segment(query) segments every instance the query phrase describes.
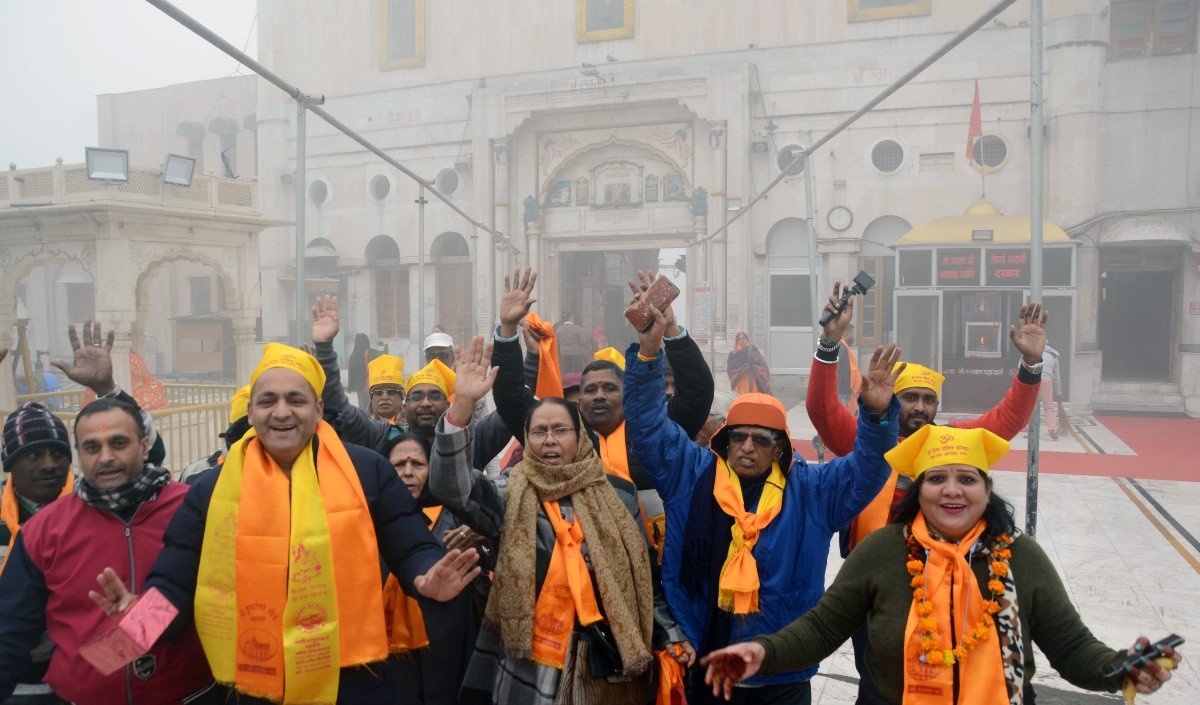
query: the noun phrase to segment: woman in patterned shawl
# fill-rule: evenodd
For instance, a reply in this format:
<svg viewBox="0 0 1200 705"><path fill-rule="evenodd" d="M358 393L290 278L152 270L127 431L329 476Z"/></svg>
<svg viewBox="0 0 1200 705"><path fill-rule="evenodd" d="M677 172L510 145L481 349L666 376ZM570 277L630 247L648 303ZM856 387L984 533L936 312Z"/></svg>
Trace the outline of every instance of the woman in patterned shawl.
<svg viewBox="0 0 1200 705"><path fill-rule="evenodd" d="M752 344L747 332L739 332L736 338L735 346L729 354L727 362L727 373L732 389L739 394L756 392L771 394L771 380L767 361L757 347Z"/></svg>
<svg viewBox="0 0 1200 705"><path fill-rule="evenodd" d="M1033 539L1016 531L1012 507L993 492L989 470L1007 451L1010 443L985 429L960 429L929 424L911 435L884 456L893 469L915 480L893 523L864 540L845 562L836 579L815 608L779 632L713 652L701 661L708 666L706 681L727 698L736 682L752 675L805 668L829 656L865 621L870 636L863 677L870 687L859 692L860 705L1033 705L1036 696L1031 684L1034 669L1034 642L1061 676L1082 689L1113 692L1125 683L1128 692L1154 693L1170 676L1170 660L1125 670L1118 667L1126 654L1144 651L1150 644L1143 636L1129 652L1113 650L1095 638L1081 620L1050 560ZM1164 653L1177 664L1180 655L1168 647Z"/></svg>

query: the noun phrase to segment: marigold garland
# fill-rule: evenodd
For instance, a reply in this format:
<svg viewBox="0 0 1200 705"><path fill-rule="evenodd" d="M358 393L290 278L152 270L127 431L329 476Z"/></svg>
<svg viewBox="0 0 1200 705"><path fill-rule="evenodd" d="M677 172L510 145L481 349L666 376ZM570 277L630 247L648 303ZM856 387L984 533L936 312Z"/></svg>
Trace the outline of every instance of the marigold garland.
<svg viewBox="0 0 1200 705"><path fill-rule="evenodd" d="M1001 610L998 598L1006 591L1002 580L1009 572L1008 561L1011 557L1012 538L1005 534L998 535L994 542L988 583L989 599L982 601L982 616L978 624L968 632L964 632L963 640L952 649L945 649L938 636L938 623L932 616L935 607L926 599L927 595L924 585L925 561L921 558L923 549L912 536L911 526L908 537L909 559L905 566L912 577L910 582L918 616L916 634L919 638L922 651L921 660L932 665L951 665L963 661L978 642L988 640L994 623L993 616Z"/></svg>

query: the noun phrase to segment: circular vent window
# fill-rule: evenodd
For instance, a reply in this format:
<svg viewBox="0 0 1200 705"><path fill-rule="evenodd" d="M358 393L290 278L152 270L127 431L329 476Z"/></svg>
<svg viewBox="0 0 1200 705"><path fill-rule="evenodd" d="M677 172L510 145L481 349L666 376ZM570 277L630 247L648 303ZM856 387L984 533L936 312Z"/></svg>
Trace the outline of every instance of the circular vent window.
<svg viewBox="0 0 1200 705"><path fill-rule="evenodd" d="M325 203L329 196L329 190L328 185L324 180L318 179L311 182L308 186L308 198L316 205L321 205Z"/></svg>
<svg viewBox="0 0 1200 705"><path fill-rule="evenodd" d="M978 166L983 166L994 168L1003 164L1007 156L1007 145L1003 139L994 135L985 135L975 141L972 150L972 156L974 163Z"/></svg>
<svg viewBox="0 0 1200 705"><path fill-rule="evenodd" d="M438 172L435 178L434 183L435 188L444 195L452 195L457 189L459 185L459 176L453 168L444 168Z"/></svg>
<svg viewBox="0 0 1200 705"><path fill-rule="evenodd" d="M895 172L903 163L905 154L903 146L895 140L885 139L877 143L872 149L871 158L873 166L881 172L888 173Z"/></svg>
<svg viewBox="0 0 1200 705"><path fill-rule="evenodd" d="M371 195L375 200L382 201L389 195L391 188L390 180L384 175L380 174L373 176L369 183L369 190Z"/></svg>

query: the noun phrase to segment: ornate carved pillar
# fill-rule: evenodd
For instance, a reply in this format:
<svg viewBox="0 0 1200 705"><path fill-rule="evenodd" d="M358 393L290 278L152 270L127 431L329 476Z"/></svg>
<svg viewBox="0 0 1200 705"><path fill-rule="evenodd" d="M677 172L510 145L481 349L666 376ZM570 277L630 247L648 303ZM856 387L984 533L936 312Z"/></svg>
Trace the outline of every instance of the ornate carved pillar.
<svg viewBox="0 0 1200 705"><path fill-rule="evenodd" d="M256 338L253 312L248 312L252 315L243 315L235 318L233 328L233 335L236 357L237 384L242 385L248 382L257 362L254 343Z"/></svg>
<svg viewBox="0 0 1200 705"><path fill-rule="evenodd" d="M0 364L0 410L13 410L16 406L15 398L16 394L15 382L9 357ZM16 312L14 302L10 300L7 305L0 309L0 348L10 351L15 342L12 332L13 328L16 324Z"/></svg>

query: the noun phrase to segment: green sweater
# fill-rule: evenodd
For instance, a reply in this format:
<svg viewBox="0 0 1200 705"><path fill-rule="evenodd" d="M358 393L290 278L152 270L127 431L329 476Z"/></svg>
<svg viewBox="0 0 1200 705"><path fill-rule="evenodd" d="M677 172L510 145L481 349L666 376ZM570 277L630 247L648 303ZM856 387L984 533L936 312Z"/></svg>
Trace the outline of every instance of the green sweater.
<svg viewBox="0 0 1200 705"><path fill-rule="evenodd" d="M869 639L865 662L872 685L879 696L889 703L901 704L904 678L903 659L904 634L912 599L911 578L906 569L907 549L900 525L891 525L873 533L853 550L819 604L780 632L755 639L766 649L762 674L804 669L828 657L866 621ZM1083 689L1114 692L1120 686L1120 678L1103 679L1098 672L1117 658L1118 653L1095 638L1081 620L1052 564L1036 542L1022 534L1013 543L1010 564L1016 587L1025 658L1025 686L1031 681L1035 668L1032 640L1048 658L1051 666L1069 682ZM971 566L980 585L988 583L989 557L976 555Z"/></svg>

